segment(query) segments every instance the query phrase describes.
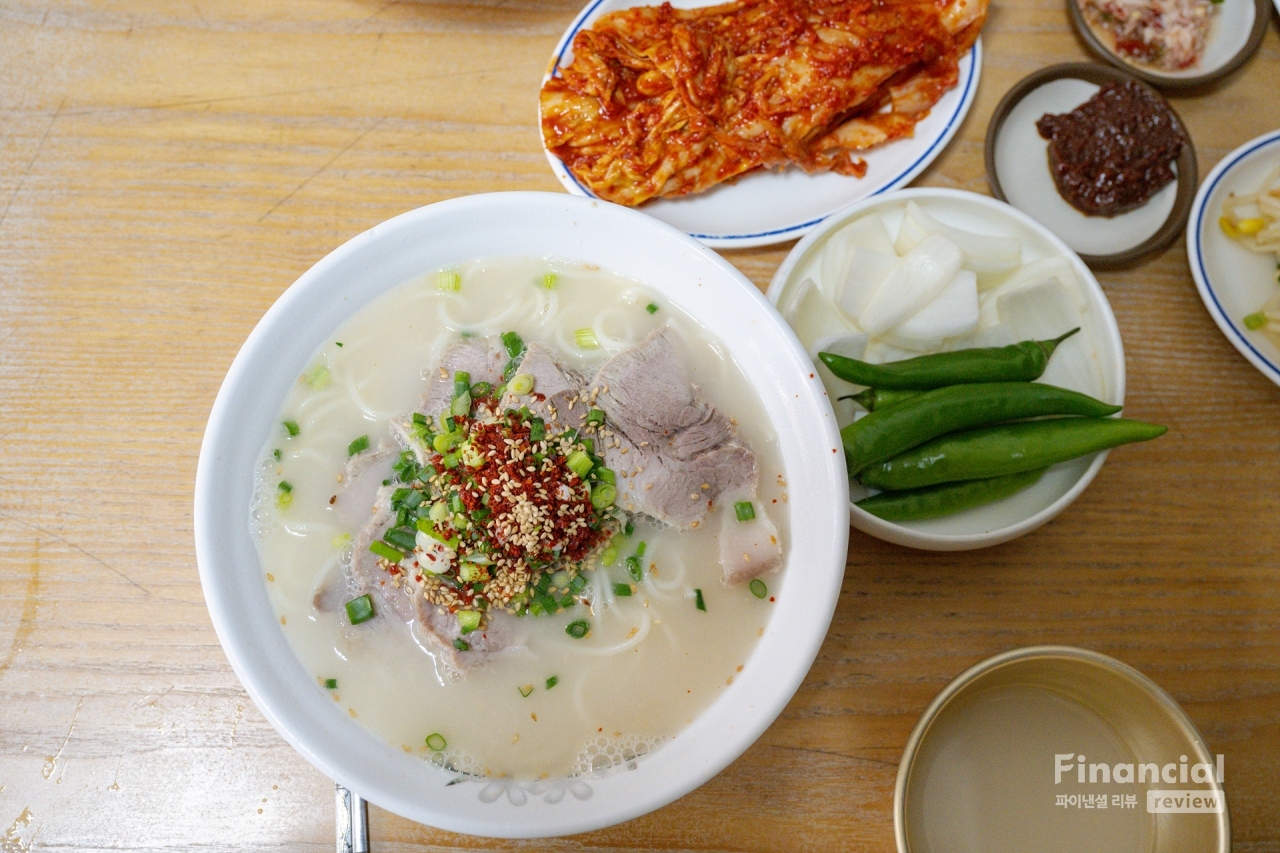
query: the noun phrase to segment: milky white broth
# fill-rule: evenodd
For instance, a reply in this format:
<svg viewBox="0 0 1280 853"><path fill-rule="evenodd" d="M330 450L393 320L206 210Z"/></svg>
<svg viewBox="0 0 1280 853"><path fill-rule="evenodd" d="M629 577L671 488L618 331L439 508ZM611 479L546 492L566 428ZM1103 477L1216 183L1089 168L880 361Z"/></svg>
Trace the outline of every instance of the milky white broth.
<svg viewBox="0 0 1280 853"><path fill-rule="evenodd" d="M773 607L743 586L727 587L719 580L718 535L728 509L717 508L698 530L684 534L638 517L631 540L620 538L617 564L585 573L592 602L549 617L521 617L531 632L527 648L507 652L460 678L445 671L394 615L344 629L336 614L315 610L312 597L326 574L350 555L350 545L329 501L338 492L350 441L367 433L372 448L392 444L389 419L415 409L425 392L424 375L464 332L482 336L513 330L556 349L562 363L589 375L607 358L667 323L681 339L685 369L708 400L736 422L740 438L758 454L759 482L756 506L777 524L785 553L788 531L784 473L776 440L757 396L738 365L687 314L633 282L602 270L542 259L487 259L457 266L463 287L455 294L437 288L435 271L408 281L358 311L317 351L305 374L323 365L329 380L319 391L299 380L281 408L280 421L295 420L301 432L290 439L282 425L262 450L252 523L271 600L293 649L317 680L337 679L332 698L370 730L403 749L466 771L533 778L599 770L672 737L713 701L747 662ZM646 578L631 598L614 598L611 583L629 581L621 559L645 541ZM593 326L603 346L591 352L575 348L573 330ZM566 635L568 622L588 618L592 631L582 640ZM449 743L442 756L425 747L425 737L439 732ZM277 484L283 479L292 485L290 506L277 507ZM782 581L777 571L763 578L773 596ZM547 271L559 276L554 290L539 286ZM695 609L694 588L702 589L707 612ZM644 309L652 301L661 306L652 316ZM526 684L535 688L526 699L518 689Z"/></svg>

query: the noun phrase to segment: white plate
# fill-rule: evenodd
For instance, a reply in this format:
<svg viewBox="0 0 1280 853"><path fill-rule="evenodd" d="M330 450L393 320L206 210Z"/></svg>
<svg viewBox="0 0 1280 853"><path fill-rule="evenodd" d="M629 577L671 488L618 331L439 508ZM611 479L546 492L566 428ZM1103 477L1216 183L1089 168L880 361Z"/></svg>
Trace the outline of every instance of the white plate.
<svg viewBox="0 0 1280 853"><path fill-rule="evenodd" d="M1251 140L1224 157L1207 176L1195 199L1187 230L1187 255L1197 289L1208 311L1222 332L1243 356L1272 381L1280 386L1280 351L1262 334L1244 329L1240 321L1245 316L1258 310L1259 306L1277 291L1275 257L1250 251L1225 235L1218 224L1222 202L1228 192L1252 192L1280 157L1280 129Z"/></svg>
<svg viewBox="0 0 1280 853"><path fill-rule="evenodd" d="M1124 351L1116 321L1103 290L1091 271L1063 241L1027 214L1007 204L985 196L950 189L918 188L902 190L878 198L864 200L833 216L799 242L779 267L766 294L772 302L780 305L790 288L812 273L827 237L853 220L869 214L883 214L893 234L907 201L914 200L930 215L950 225L985 234L1019 237L1023 242L1023 262L1059 255L1071 264L1087 306L1081 318L1082 332L1076 341L1090 343L1095 352L1093 387L1072 388L1113 404L1123 404L1125 389ZM851 523L856 529L896 544L936 551L970 550L999 544L1026 534L1051 520L1073 502L1096 476L1108 454L1104 452L1052 466L1038 483L1007 499L942 518L899 523L885 521L850 503ZM853 403L842 403L851 408L837 411L838 416L850 421Z"/></svg>
<svg viewBox="0 0 1280 853"><path fill-rule="evenodd" d="M408 212L357 236L322 259L285 292L256 326L229 369L210 415L198 463L194 512L196 548L202 586L218 638L250 697L276 729L316 768L380 806L407 818L452 831L499 837L540 837L589 831L643 815L697 788L739 756L774 720L800 685L822 643L842 586L847 544L847 484L833 412L800 344L776 312L740 272L689 237L636 211L558 193L499 193L458 198ZM554 257L591 263L636 279L696 318L753 379L777 434L790 489L790 570L774 581L774 611L744 671L678 736L634 763L601 776L528 782L472 777L481 784L454 784L460 777L403 752L365 729L329 698L293 653L275 617L249 527L255 460L275 422L280 403L317 347L355 311L414 275L486 256Z"/></svg>
<svg viewBox="0 0 1280 853"><path fill-rule="evenodd" d="M957 132L976 95L982 62L980 38L959 64L959 82L940 99L925 119L916 125L914 135L861 154L869 166L863 179L828 172L809 174L795 167L755 173L692 196L678 199L659 199L641 206L642 211L685 232L715 248L740 248L773 244L802 236L832 213L855 201L904 186L927 168ZM572 60L571 42L580 29L591 26L600 15L638 5L630 0L595 0L580 13L562 37L553 54L551 66L543 82ZM561 160L543 148L556 176L571 194L595 197L572 176ZM716 4L717 0L680 0L672 5L686 9Z"/></svg>

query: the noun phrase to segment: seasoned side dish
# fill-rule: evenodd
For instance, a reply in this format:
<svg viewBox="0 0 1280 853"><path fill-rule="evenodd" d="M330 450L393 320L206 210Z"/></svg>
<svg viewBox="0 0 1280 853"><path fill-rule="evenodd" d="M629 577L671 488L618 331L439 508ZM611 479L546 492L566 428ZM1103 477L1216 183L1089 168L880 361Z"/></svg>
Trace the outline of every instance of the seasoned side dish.
<svg viewBox="0 0 1280 853"><path fill-rule="evenodd" d="M1078 0L1087 20L1108 42L1116 54L1131 62L1163 71L1178 71L1196 66L1202 56L1215 8L1223 0Z"/></svg>
<svg viewBox="0 0 1280 853"><path fill-rule="evenodd" d="M1280 163L1277 163L1267 174L1255 192L1240 194L1230 193L1224 201L1219 224L1224 233L1254 252L1272 255L1277 263L1272 279L1275 284L1280 285ZM1260 332L1280 349L1280 288L1257 310L1241 320L1247 329Z"/></svg>
<svg viewBox="0 0 1280 853"><path fill-rule="evenodd" d="M757 169L797 165L804 169L862 176L867 166L857 153L907 135L958 78L958 59L972 46L985 19L987 0L949 0L943 3L908 0L745 0L691 10L663 6L641 6L608 14L574 36L573 61L548 80L540 93L543 141L583 185L605 200L635 206L655 197L675 197L699 192Z"/></svg>
<svg viewBox="0 0 1280 853"><path fill-rule="evenodd" d="M294 648L321 684L357 719L395 745L463 772L530 777L590 772L637 754L676 734L741 670L769 615L769 592L785 559L785 482L775 443L752 387L709 337L674 306L653 302L639 285L597 270L536 260L500 259L477 262L410 281L358 312L317 355L283 408L281 432L264 448L253 523L273 602Z"/></svg>
<svg viewBox="0 0 1280 853"><path fill-rule="evenodd" d="M1163 100L1148 87L1130 79L1122 83L1105 83L1094 96L1066 115L1045 115L1036 122L1038 133L1048 141L1049 167L1059 194L1074 207L1087 215L1111 217L1139 207L1176 178L1171 165L1189 142L1181 123Z"/></svg>

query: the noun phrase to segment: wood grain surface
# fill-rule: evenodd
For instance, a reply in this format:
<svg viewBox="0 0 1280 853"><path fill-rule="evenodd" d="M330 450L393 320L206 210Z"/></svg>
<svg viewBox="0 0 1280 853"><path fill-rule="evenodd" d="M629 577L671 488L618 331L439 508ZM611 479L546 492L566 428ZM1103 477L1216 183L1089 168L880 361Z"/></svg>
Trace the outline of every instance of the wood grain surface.
<svg viewBox="0 0 1280 853"><path fill-rule="evenodd" d="M324 850L333 847L333 786L284 743L247 698L220 649L205 608L194 562L191 510L196 454L213 397L237 348L279 292L330 249L379 221L426 203L485 190L560 190L540 151L535 94L552 46L578 9L578 0L313 0L0 0L0 850ZM1161 441L1115 453L1087 492L1055 522L1015 542L985 551L954 555L913 552L852 533L842 601L814 668L780 719L727 771L675 804L616 828L552 842L502 843L451 835L372 809L374 850L892 850L892 789L900 753L919 713L949 679L980 658L1020 645L1067 642L1112 654L1148 673L1183 705L1225 763L1236 852L1280 852L1280 394L1221 337L1196 296L1181 242L1134 270L1102 275L1128 350L1128 413L1171 426ZM1086 57L1060 0L995 0L984 36L987 57L977 100L959 136L917 183L987 192L981 153L986 120L1004 91L1038 66ZM1243 69L1210 92L1172 98L1195 140L1203 174L1231 148L1280 124L1280 42L1273 19L1261 50ZM725 254L763 288L791 244Z"/></svg>

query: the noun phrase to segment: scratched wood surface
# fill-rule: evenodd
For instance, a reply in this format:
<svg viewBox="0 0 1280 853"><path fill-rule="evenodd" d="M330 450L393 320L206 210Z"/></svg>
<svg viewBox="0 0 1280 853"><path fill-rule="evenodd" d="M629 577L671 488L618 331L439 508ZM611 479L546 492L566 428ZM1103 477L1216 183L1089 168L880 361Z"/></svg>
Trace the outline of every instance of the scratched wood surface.
<svg viewBox="0 0 1280 853"><path fill-rule="evenodd" d="M540 73L578 1L190 0L2 0L0 18L0 850L327 850L333 842L333 787L285 744L246 697L218 645L203 603L193 555L191 506L196 454L211 402L234 353L265 309L307 267L344 240L395 213L449 197L490 190L559 190L539 150L535 104ZM1115 454L1092 486L1059 520L1015 543L959 556L911 552L853 533L843 595L828 638L809 677L777 723L725 773L673 805L620 827L557 842L496 843L450 835L372 809L374 850L510 849L891 850L891 793L900 751L921 710L950 677L985 656L1020 644L1073 643L1115 655L1145 671L1180 701L1225 761L1236 851L1280 851L1280 459L1280 393L1227 345L1197 301L1181 243L1132 271L1102 275L1128 349L1130 414L1170 424L1160 442ZM976 103L961 133L920 182L986 192L981 151L987 116L1014 81L1043 64L1085 58L1059 0L995 0L985 35L986 63ZM1259 54L1213 93L1173 99L1195 139L1203 173L1238 143L1280 125L1280 44L1273 21ZM727 256L763 288L790 244Z"/></svg>

